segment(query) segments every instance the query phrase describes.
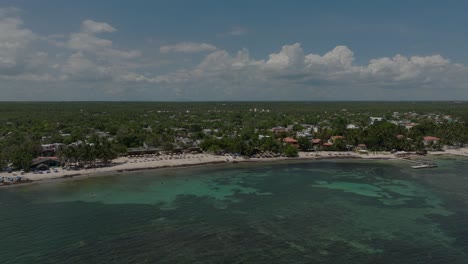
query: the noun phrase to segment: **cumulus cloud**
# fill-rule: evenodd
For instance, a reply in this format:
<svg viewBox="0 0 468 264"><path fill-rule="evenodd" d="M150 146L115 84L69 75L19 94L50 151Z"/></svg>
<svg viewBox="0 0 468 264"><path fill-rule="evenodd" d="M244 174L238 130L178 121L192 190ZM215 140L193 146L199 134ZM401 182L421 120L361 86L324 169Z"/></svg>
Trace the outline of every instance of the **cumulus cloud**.
<svg viewBox="0 0 468 264"><path fill-rule="evenodd" d="M20 10L13 8L0 8L0 78L8 80L33 80L49 79L44 71L47 68L48 54L44 52L34 50L32 43L38 39L38 36L29 29L24 27L23 21L19 16Z"/></svg>
<svg viewBox="0 0 468 264"><path fill-rule="evenodd" d="M20 10L13 8L0 9L0 79L2 83L0 90L3 99L10 94L13 99L20 93L29 94L38 91L35 96L53 96L61 92L65 96L73 94L84 100L92 90L93 99L113 99L105 96L131 96L119 99L135 100L153 98L163 100L282 100L286 99L301 100L397 99L468 99L465 85L468 81L468 70L466 66L455 63L438 54L419 56L405 56L398 54L392 56L375 58L363 64L356 64L354 52L347 46L337 46L322 54L306 52L299 42L282 46L263 58L255 58L244 48L234 54L208 43L184 42L163 46L152 56L141 56L142 52L136 49L122 49L112 41L112 34L118 30L110 24L89 19L83 21L78 32L41 36L33 32L22 22ZM201 60L181 68L184 61L178 60L174 65L157 64L161 56L167 61L173 57L164 55L175 53L189 54L207 52ZM38 90L30 88L30 93L23 87L43 87ZM246 34L239 30L235 35ZM53 85L55 91L47 90ZM37 47L45 48L46 52Z"/></svg>
<svg viewBox="0 0 468 264"><path fill-rule="evenodd" d="M279 52L270 54L266 60L255 60L251 58L247 50L240 50L236 56L232 56L226 50L217 50L209 54L194 69L180 70L171 74L161 75L151 80L170 85L176 84L182 87L187 86L194 90L194 85L207 91L199 93L213 96L213 92L222 93L226 96L232 96L236 94L239 100L249 92L247 87L257 87L254 96L267 97L271 98L271 93L281 94L289 90L289 95L297 93L296 99L301 99L309 93L322 95L327 93L344 99L348 96L366 93L373 96L383 96L377 99L389 99L385 94L391 94L395 97L395 89L408 91L408 94L419 92L434 93L441 89L461 90L468 79L468 69L460 64L455 64L440 55L418 56L407 57L400 55L372 59L365 65L356 65L353 51L345 46L337 46L323 55L310 53L306 54L299 43L283 46ZM279 99L283 97L273 97Z"/></svg>
<svg viewBox="0 0 468 264"><path fill-rule="evenodd" d="M137 50L129 50L129 51L117 49L113 47L113 43L111 40L103 38L98 36L99 33L110 32L116 31L117 30L107 23L102 22L98 22L90 20L86 20L82 22L82 30L79 32L70 34L69 40L66 45L67 48L80 52L84 52L92 54L94 56L105 57L109 59L116 58L122 58L126 59L133 58L140 56L141 52Z"/></svg>
<svg viewBox="0 0 468 264"><path fill-rule="evenodd" d="M302 67L304 63L304 53L299 43L296 43L292 45L287 45L283 46L280 52L271 54L269 55L269 59L266 61L265 66L272 69L282 70L288 68L298 67Z"/></svg>
<svg viewBox="0 0 468 264"><path fill-rule="evenodd" d="M106 81L114 81L121 80L120 76L129 74L126 65L130 65L132 60L141 56L140 50L123 50L115 48L112 41L108 39L100 37L99 34L115 32L117 30L109 24L104 22L98 22L91 20L82 21L81 32L71 33L68 39L64 46L73 52L68 58L61 68L62 73L61 80L80 81L97 81L101 82Z"/></svg>
<svg viewBox="0 0 468 264"><path fill-rule="evenodd" d="M160 47L160 52L163 53L196 53L210 51L216 50L217 48L213 45L205 43L186 42L183 42L172 45L167 45Z"/></svg>
<svg viewBox="0 0 468 264"><path fill-rule="evenodd" d="M91 33L91 34L107 32L112 32L116 31L116 29L107 23L101 22L97 22L89 19L82 22L82 30L85 32Z"/></svg>

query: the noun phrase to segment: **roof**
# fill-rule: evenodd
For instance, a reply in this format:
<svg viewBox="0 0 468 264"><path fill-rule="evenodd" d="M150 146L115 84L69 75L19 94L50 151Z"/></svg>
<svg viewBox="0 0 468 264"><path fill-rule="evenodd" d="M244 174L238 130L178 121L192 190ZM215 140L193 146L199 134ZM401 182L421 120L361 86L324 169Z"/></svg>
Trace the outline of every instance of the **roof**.
<svg viewBox="0 0 468 264"><path fill-rule="evenodd" d="M321 142L323 140L319 139L312 139L312 143L317 144Z"/></svg>
<svg viewBox="0 0 468 264"><path fill-rule="evenodd" d="M331 139L332 140L340 139L344 139L346 137L342 136L332 136Z"/></svg>
<svg viewBox="0 0 468 264"><path fill-rule="evenodd" d="M287 137L283 139L283 142L288 143L298 143L296 142L298 141L293 138Z"/></svg>
<svg viewBox="0 0 468 264"><path fill-rule="evenodd" d="M358 147L366 147L366 144L359 144Z"/></svg>
<svg viewBox="0 0 468 264"><path fill-rule="evenodd" d="M331 143L325 142L327 143L323 143L323 146L333 146L333 144Z"/></svg>
<svg viewBox="0 0 468 264"><path fill-rule="evenodd" d="M430 136L425 136L424 139L424 141L438 141L441 139L436 137Z"/></svg>
<svg viewBox="0 0 468 264"><path fill-rule="evenodd" d="M52 161L58 162L60 160L56 157L38 157L32 161L31 166L35 166L45 162Z"/></svg>

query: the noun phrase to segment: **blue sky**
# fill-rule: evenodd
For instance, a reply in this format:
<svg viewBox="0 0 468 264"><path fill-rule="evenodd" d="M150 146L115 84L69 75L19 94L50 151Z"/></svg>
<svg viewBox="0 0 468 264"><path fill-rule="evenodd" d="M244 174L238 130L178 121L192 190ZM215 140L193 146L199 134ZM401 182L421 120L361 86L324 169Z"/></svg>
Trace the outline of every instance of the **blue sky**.
<svg viewBox="0 0 468 264"><path fill-rule="evenodd" d="M0 5L0 100L153 100L157 101L218 100L468 100L467 77L468 54L467 1L121 1L58 1L1 0Z"/></svg>

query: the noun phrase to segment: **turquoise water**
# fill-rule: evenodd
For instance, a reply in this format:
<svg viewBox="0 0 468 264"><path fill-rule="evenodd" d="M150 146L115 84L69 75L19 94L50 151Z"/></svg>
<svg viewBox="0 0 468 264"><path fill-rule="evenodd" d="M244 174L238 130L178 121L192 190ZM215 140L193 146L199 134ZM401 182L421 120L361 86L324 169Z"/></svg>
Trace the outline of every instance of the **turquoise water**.
<svg viewBox="0 0 468 264"><path fill-rule="evenodd" d="M439 168L413 171L406 163L386 161L323 161L235 164L208 167L169 169L71 181L55 182L0 189L0 263L234 263L468 263L468 160L444 158L437 161Z"/></svg>

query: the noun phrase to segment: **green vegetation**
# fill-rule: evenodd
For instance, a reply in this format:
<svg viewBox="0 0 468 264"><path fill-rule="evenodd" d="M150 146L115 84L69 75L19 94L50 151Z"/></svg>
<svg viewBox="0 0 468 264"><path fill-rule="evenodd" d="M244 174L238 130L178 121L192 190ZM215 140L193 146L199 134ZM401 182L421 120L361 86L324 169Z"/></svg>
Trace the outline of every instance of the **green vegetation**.
<svg viewBox="0 0 468 264"><path fill-rule="evenodd" d="M284 149L283 151L285 156L288 157L296 157L298 156L298 152L297 148L291 145L287 145Z"/></svg>
<svg viewBox="0 0 468 264"><path fill-rule="evenodd" d="M219 154L229 153L250 156L266 152L294 156L293 147L283 142L284 137L296 138L298 150L354 150L360 144L365 144L369 150L377 151L439 149L443 146L461 147L468 144L468 103L437 102L230 102L165 103L159 102L50 102L36 103L2 102L0 106L0 167L11 166L28 170L33 158L46 155L57 155L63 163L78 163L82 165L105 165L119 154L125 154L128 148L150 148L168 152L177 151L190 151L194 148L200 148L204 151ZM60 143L60 148L46 153L42 145ZM423 142L423 136L437 137L441 140ZM321 139L320 143L312 143L311 139Z"/></svg>

